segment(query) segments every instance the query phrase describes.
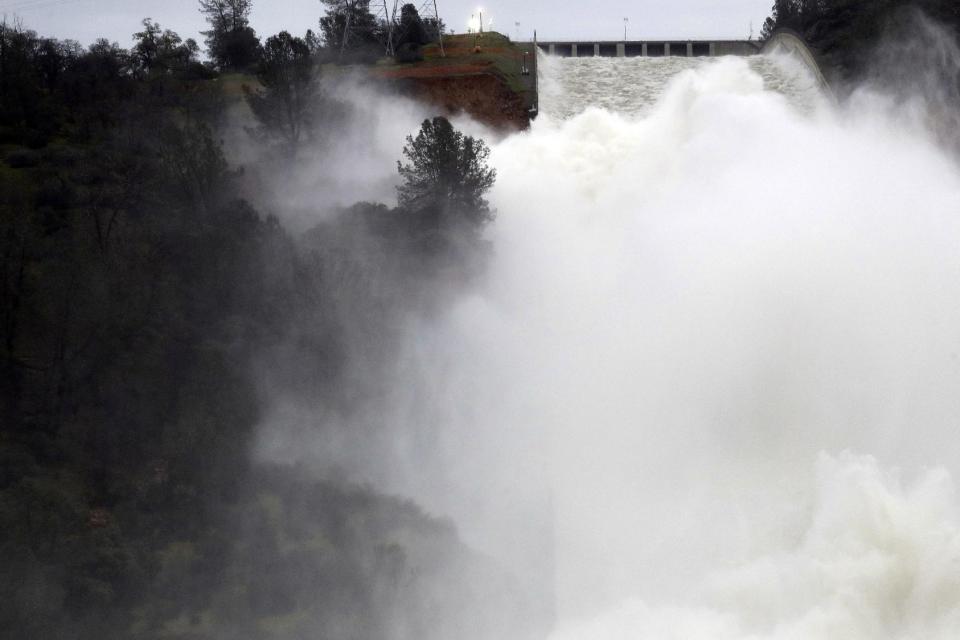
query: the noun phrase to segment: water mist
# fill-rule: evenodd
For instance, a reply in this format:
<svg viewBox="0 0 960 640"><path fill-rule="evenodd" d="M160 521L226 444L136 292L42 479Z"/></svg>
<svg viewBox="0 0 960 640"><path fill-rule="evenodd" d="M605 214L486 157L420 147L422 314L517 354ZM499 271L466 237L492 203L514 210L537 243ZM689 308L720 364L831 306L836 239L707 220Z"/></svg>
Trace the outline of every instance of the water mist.
<svg viewBox="0 0 960 640"><path fill-rule="evenodd" d="M553 640L662 639L948 639L960 633L960 522L953 480L960 474L960 179L956 160L922 127L905 127L874 92L839 108L818 97L813 80L789 59L624 59L543 60L543 113L531 130L495 143L492 159L500 177L491 197L499 216L488 232L494 253L483 283L459 294L446 312L411 320L394 372L394 391L372 411L388 426L389 454L370 455L368 479L384 489L408 496L457 524L467 542L513 570L532 589L554 586L558 621Z"/></svg>
<svg viewBox="0 0 960 640"><path fill-rule="evenodd" d="M562 91L530 133L508 139L496 148L498 221L491 232L497 255L484 291L464 301L446 322L443 340L422 360L427 377L436 366L436 402L450 402L447 439L462 438L456 475L501 509L524 496L510 487L545 486L553 507L560 638L893 638L950 636L960 628L960 536L949 474L958 472L960 445L951 435L960 416L960 182L954 161L922 135L893 133L881 112L839 113L808 96L805 110L763 81L765 69L731 59L693 65L672 78L652 104L566 115ZM549 61L546 71L596 87L604 69L621 78L647 61ZM443 505L469 531L478 510ZM529 541L516 539L512 562L523 562Z"/></svg>

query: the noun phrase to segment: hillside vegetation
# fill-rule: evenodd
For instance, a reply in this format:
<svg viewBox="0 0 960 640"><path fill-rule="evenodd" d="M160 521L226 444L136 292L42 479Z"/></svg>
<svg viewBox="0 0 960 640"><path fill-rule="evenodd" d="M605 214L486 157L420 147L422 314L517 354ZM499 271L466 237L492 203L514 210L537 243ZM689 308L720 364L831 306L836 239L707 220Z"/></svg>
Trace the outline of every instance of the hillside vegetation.
<svg viewBox="0 0 960 640"><path fill-rule="evenodd" d="M377 77L394 81L410 90L417 97L439 106L451 113L465 111L478 120L499 128L525 129L536 112L536 55L532 44L515 44L503 35L493 31L480 34L444 35L443 49L437 41L424 45L415 59L407 62L390 62L376 66L374 72Z"/></svg>
<svg viewBox="0 0 960 640"><path fill-rule="evenodd" d="M954 0L776 0L771 13L764 26L763 37L767 37L777 28L788 28L798 32L817 50L827 73L842 81L859 80L872 71L872 66L878 57L878 48L884 41L895 49L902 47L927 47L934 52L940 45L918 26L917 16L921 15L948 28L956 41L960 36L960 4Z"/></svg>
<svg viewBox="0 0 960 640"><path fill-rule="evenodd" d="M200 63L197 44L146 20L129 50L104 40L88 48L6 24L0 26L0 625L3 637L51 640L195 640L497 637L527 625L523 597L506 573L462 544L453 528L409 502L343 481L337 469L311 469L258 461L251 453L273 387L347 421L384 390L375 373L391 362L404 316L445 302L433 285L441 277L467 277L484 253L478 227L492 216L482 196L493 176L482 172L483 144L434 121L431 139L406 141L418 158L430 156L432 142L467 159L437 185L423 180L416 161L407 167L409 199L399 208L365 203L325 217L327 221L300 236L241 197L253 176L282 174L296 166L311 147L336 137L335 97L319 94L319 61L328 53L314 40L279 34L261 43L242 20L210 37L229 37L212 63ZM226 119L226 106L242 97L259 119L245 132L260 155L244 168L231 163L214 133ZM488 176L482 187L463 196L461 169ZM365 379L357 381L353 344L364 344ZM443 197L460 192L456 206Z"/></svg>

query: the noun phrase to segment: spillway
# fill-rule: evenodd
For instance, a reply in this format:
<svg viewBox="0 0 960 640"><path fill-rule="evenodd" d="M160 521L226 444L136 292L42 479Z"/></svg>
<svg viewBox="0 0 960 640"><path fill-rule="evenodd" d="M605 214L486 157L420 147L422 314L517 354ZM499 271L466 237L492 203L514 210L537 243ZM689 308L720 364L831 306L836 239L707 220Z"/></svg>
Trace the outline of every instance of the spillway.
<svg viewBox="0 0 960 640"><path fill-rule="evenodd" d="M647 114L658 102L672 79L684 71L705 70L716 64L731 64L733 58L712 59L679 57L606 59L596 57L572 59L541 55L539 59L540 71L540 111L553 120L570 118L590 106L623 115ZM795 106L808 111L822 98L815 79L803 67L800 61L780 56L754 56L740 60L763 79L766 89L779 92L788 97Z"/></svg>

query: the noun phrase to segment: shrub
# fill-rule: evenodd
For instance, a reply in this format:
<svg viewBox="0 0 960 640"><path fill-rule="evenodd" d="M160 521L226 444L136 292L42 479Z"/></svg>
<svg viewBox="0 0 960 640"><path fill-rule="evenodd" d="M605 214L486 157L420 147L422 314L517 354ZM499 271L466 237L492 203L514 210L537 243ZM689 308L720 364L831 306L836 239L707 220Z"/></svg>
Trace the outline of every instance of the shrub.
<svg viewBox="0 0 960 640"><path fill-rule="evenodd" d="M412 42L408 42L400 46L397 51L395 58L398 63L410 63L419 62L424 60L420 45Z"/></svg>

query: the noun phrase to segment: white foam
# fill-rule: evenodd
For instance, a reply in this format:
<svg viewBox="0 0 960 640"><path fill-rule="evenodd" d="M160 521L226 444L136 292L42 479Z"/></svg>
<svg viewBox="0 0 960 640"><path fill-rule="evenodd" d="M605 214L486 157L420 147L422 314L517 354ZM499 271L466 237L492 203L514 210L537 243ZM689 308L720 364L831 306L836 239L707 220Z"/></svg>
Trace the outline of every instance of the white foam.
<svg viewBox="0 0 960 640"><path fill-rule="evenodd" d="M498 144L492 156L500 175L493 197L500 216L491 232L496 254L487 289L458 308L444 327L443 348L426 359L445 362L435 397L460 408L447 423L452 433L468 433L471 445L461 459L478 460L490 506L510 503L510 486L549 485L555 512L558 596L563 623L555 638L845 638L948 638L960 633L957 528L949 474L960 471L960 214L960 182L953 160L920 131L895 131L887 110L862 101L855 112L835 111L795 84L769 67L728 59L695 65L677 74L651 107L621 113L593 106L575 114L545 104L546 117L529 132ZM581 62L550 61L548 100L564 100L571 85L580 101L592 91ZM903 489L882 470L895 467L919 478ZM463 524L482 511L471 508L455 513Z"/></svg>

